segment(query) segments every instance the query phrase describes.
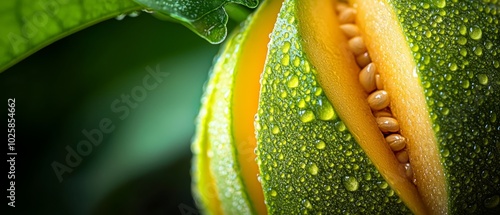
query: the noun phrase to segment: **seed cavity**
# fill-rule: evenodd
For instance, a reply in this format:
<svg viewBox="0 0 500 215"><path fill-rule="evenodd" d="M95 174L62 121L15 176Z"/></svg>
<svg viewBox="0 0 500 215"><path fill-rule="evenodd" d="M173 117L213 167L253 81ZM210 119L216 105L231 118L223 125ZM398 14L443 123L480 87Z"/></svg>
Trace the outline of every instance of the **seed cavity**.
<svg viewBox="0 0 500 215"><path fill-rule="evenodd" d="M407 143L407 139L399 133L400 129L399 122L393 115L390 109L390 94L384 89L383 78L372 61L361 32L355 22L356 18L356 10L345 3L338 3L336 7L338 17L340 24L340 28L348 40L348 47L353 54L357 64L361 69L358 75L359 81L364 90L368 94L367 102L371 109L376 122L380 130L384 136L388 147L393 151L396 158L400 163L403 175L416 185L416 180L413 173L409 158L409 154L406 148Z"/></svg>

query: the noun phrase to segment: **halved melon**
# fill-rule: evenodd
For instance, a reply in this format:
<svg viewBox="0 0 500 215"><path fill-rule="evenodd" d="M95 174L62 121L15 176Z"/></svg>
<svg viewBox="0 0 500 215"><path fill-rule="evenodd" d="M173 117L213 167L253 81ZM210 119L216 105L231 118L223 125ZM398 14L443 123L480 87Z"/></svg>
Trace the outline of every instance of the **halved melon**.
<svg viewBox="0 0 500 215"><path fill-rule="evenodd" d="M500 209L500 124L497 116L500 112L500 49L500 3L496 1L479 2L451 1L390 1L378 0L339 2L328 0L285 0L281 8L281 1L267 0L257 13L227 45L219 58L208 86L198 124L198 135L193 146L195 154L194 189L198 196L198 202L207 212L233 214L309 214L359 214L401 214L406 213L425 214L498 213ZM212 189L214 198L202 197Z"/></svg>

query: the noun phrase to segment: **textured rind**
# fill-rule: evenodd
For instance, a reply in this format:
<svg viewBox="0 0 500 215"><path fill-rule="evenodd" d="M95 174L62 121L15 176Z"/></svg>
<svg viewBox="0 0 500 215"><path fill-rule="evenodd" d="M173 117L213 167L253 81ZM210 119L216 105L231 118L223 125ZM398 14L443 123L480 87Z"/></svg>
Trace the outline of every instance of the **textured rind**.
<svg viewBox="0 0 500 215"><path fill-rule="evenodd" d="M209 202L219 203L215 187L213 187L213 178L210 172L209 167L210 158L208 157L208 153L210 145L207 140L208 133L207 132L207 123L211 118L211 110L209 106L213 101L213 94L215 83L217 82L219 73L212 72L202 100L202 107L197 118L197 132L194 138L193 143L191 146L191 150L193 153L193 158L192 160L193 166L191 170L192 180L191 188L197 207L206 214L215 214L221 207L213 205Z"/></svg>
<svg viewBox="0 0 500 215"><path fill-rule="evenodd" d="M208 83L197 125L198 132L193 144L192 150L194 154L194 174L193 191L200 208L208 208L206 204L207 200L199 197L205 195L216 195L220 202L220 206L225 214L252 214L254 209L248 199L248 195L245 190L241 176L236 156L235 144L232 135L232 118L230 109L231 105L232 86L235 74L234 68L238 59L238 54L240 50L240 45L244 37L246 27L249 23L249 20L243 24L241 29L237 29L226 44L224 49L219 55L213 68L211 78ZM199 182L205 180L206 174L211 174L215 182L215 187L206 186L200 188ZM198 170L202 165L209 165L209 170L201 175ZM205 210L206 213L217 213L213 211Z"/></svg>
<svg viewBox="0 0 500 215"><path fill-rule="evenodd" d="M296 7L294 0L287 0L281 10L271 38L268 56L261 82L261 93L256 123L258 143L257 153L260 172L260 178L264 191L269 214L343 213L360 213L370 214L377 213L400 214L411 213L385 181L356 142L342 121L336 116L335 111L318 84L313 66L308 62L306 53L302 51L302 40L297 31L297 22L295 13Z"/></svg>
<svg viewBox="0 0 500 215"><path fill-rule="evenodd" d="M389 2L393 5L413 53L417 68L417 72L422 82L424 89L430 116L439 146L441 161L444 167L447 183L449 214L473 213L477 214L492 213L500 213L500 204L491 203L491 198L499 198L500 192L500 114L500 39L500 1L443 1L419 1L395 0Z"/></svg>

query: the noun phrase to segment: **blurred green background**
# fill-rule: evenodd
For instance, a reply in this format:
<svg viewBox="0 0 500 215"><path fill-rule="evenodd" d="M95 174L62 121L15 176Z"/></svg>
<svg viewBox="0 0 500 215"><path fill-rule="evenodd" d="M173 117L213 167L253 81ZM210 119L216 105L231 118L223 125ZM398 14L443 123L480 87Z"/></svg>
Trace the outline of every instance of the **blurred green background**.
<svg viewBox="0 0 500 215"><path fill-rule="evenodd" d="M219 46L210 44L179 24L161 21L145 12L135 18L127 17L120 21L113 19L98 24L58 41L43 49L0 74L0 96L6 107L7 98L16 98L16 133L18 154L16 164L16 209L7 209L9 214L196 214L195 205L191 197L190 182L190 164L191 160L190 143L195 127L195 120L199 107L204 84ZM88 156L82 156L81 164L73 168L73 172L64 174L60 183L51 165L54 161L64 164L68 146L75 150L79 142L87 139L82 130L98 129L100 120L108 118L116 128L110 133L104 134L102 143L94 147ZM131 94L134 88L142 86L144 77L148 75L147 66L168 74L158 86L147 92L126 117L120 118L123 113L111 110L111 104L116 100L121 101L123 95ZM7 109L3 107L2 118L7 118Z"/></svg>

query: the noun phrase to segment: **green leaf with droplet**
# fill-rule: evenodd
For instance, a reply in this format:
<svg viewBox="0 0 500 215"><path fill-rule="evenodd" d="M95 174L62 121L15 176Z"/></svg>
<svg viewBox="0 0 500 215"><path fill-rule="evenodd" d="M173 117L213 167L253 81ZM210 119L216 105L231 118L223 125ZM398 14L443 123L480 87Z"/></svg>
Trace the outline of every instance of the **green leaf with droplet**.
<svg viewBox="0 0 500 215"><path fill-rule="evenodd" d="M178 21L193 31L197 34L211 43L219 43L223 41L227 34L227 29L226 25L228 20L228 16L224 7L227 3L234 3L243 5L252 8L257 7L259 0L134 0L137 2L147 7L164 15L166 15Z"/></svg>
<svg viewBox="0 0 500 215"><path fill-rule="evenodd" d="M98 22L124 13L128 13L136 10L140 10L142 7L130 0L39 0L35 1L29 0L2 0L0 3L0 72L1 72L38 50L61 38Z"/></svg>

